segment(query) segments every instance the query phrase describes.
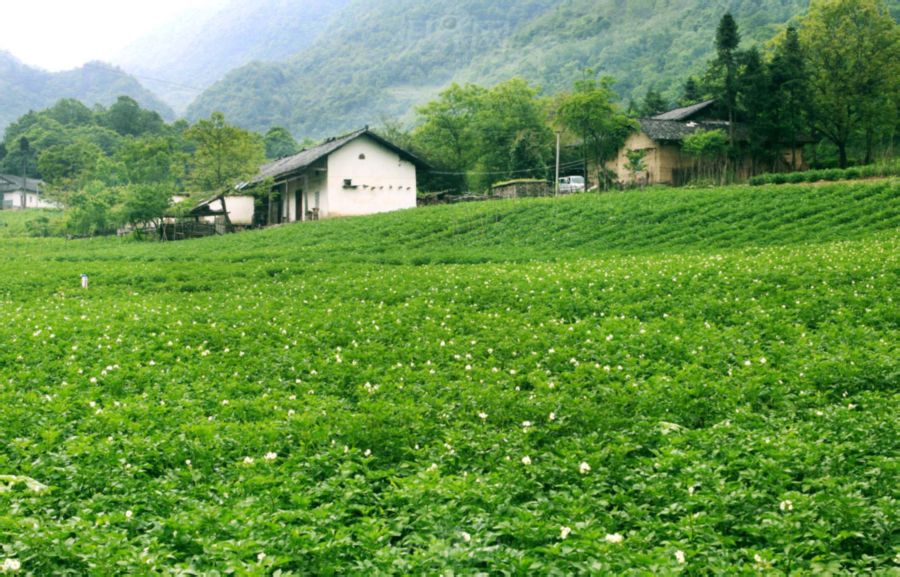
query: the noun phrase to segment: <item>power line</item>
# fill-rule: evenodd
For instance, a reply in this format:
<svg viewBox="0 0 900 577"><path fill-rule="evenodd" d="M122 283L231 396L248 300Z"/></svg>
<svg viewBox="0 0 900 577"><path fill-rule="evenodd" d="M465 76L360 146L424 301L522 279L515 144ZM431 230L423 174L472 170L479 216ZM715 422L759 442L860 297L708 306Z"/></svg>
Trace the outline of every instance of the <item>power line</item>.
<svg viewBox="0 0 900 577"><path fill-rule="evenodd" d="M452 172L430 171L430 174L452 176L475 175L482 176L531 173L532 172L545 171L550 169L550 167L540 168L525 169L513 171L474 172L476 171ZM570 168L584 164L579 160L560 165L560 168Z"/></svg>

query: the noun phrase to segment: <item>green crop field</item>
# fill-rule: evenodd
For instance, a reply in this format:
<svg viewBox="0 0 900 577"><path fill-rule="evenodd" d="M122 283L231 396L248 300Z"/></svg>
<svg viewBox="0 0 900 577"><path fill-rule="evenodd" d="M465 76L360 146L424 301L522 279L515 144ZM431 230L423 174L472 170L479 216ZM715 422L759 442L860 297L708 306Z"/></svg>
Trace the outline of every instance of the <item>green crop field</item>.
<svg viewBox="0 0 900 577"><path fill-rule="evenodd" d="M19 575L836 575L899 574L898 483L900 220L900 181L873 183L637 192L437 207L373 217L303 224L184 243L163 244L114 239L32 239L0 230L0 558L19 562ZM26 215L0 214L22 232ZM90 289L79 288L81 272L90 275Z"/></svg>

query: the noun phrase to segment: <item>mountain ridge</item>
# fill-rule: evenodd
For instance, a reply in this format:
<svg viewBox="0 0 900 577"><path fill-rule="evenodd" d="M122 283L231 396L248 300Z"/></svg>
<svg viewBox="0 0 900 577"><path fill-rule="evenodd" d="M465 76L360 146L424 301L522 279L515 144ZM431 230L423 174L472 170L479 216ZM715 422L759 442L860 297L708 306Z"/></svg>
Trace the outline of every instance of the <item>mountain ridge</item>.
<svg viewBox="0 0 900 577"><path fill-rule="evenodd" d="M175 118L173 110L148 90L135 78L120 68L98 61L93 61L75 69L59 72L49 72L26 64L7 51L0 50L0 129L3 129L29 110L37 110L51 106L59 100L65 98L75 98L90 106L97 104L110 105L121 95L130 96L144 107L157 111L169 121Z"/></svg>

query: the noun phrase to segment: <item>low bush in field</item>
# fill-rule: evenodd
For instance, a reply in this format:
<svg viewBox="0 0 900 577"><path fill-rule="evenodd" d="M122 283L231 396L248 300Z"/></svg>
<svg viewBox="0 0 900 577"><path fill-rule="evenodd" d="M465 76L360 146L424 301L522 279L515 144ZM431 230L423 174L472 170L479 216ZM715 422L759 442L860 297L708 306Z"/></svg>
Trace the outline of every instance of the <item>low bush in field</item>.
<svg viewBox="0 0 900 577"><path fill-rule="evenodd" d="M892 161L884 163L844 169L827 169L788 173L772 173L759 175L750 178L749 183L753 186L760 186L768 184L776 184L813 182L824 181L852 180L868 178L896 176L900 175L900 162Z"/></svg>
<svg viewBox="0 0 900 577"><path fill-rule="evenodd" d="M898 185L883 183L748 190L634 192L435 208L368 218L320 222L194 242L148 245L114 240L0 239L0 557L17 562L22 575L588 574L617 575L889 574L896 567L897 385ZM87 291L78 287L81 272L92 280Z"/></svg>

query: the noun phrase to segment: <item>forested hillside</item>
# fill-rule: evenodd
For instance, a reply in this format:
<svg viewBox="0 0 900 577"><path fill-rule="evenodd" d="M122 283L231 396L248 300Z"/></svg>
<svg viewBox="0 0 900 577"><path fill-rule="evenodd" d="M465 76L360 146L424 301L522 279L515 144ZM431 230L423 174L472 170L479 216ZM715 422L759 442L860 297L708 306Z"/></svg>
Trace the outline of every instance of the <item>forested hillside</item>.
<svg viewBox="0 0 900 577"><path fill-rule="evenodd" d="M807 0L766 0L754 2L732 2L645 0L624 2L617 0L545 0L507 1L467 0L451 4L426 4L418 0L353 0L309 48L283 62L253 63L234 71L202 95L188 110L188 118L200 118L217 109L244 127L263 130L274 124L286 125L298 136L321 136L379 120L386 116L403 116L452 81L488 84L519 75L553 93L566 88L588 67L617 77L617 91L625 97L640 97L652 86L673 100L688 74L700 72L713 52L715 26L722 14L731 9L749 44L770 39L780 25L805 11Z"/></svg>
<svg viewBox="0 0 900 577"><path fill-rule="evenodd" d="M255 60L278 60L286 58L312 44L326 28L329 18L347 4L347 0L306 0L299 2L288 0L257 0L253 2L230 0L215 10L197 10L146 37L138 40L113 59L114 63L139 76L146 86L180 112L204 90L231 70Z"/></svg>
<svg viewBox="0 0 900 577"><path fill-rule="evenodd" d="M111 105L123 94L132 97L144 107L157 111L164 117L171 118L175 115L172 110L138 82L135 78L117 68L104 63L94 62L73 70L56 73L52 73L27 66L8 53L0 50L0 130L30 110L44 109L63 98L74 98L90 106L96 104Z"/></svg>

